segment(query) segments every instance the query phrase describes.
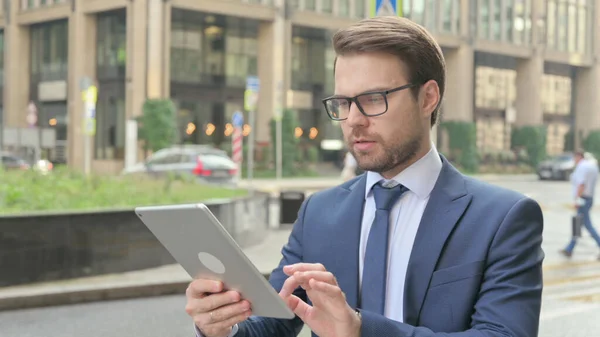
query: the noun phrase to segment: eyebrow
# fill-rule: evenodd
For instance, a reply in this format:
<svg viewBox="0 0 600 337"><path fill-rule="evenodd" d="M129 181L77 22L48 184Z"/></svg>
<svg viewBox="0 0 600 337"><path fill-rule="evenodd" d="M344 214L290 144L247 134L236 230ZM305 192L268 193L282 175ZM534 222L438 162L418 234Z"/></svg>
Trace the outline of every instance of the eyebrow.
<svg viewBox="0 0 600 337"><path fill-rule="evenodd" d="M389 87L377 86L379 87L375 87L368 90L363 91L356 95L355 96L369 93L373 92L386 91L391 89ZM341 98L354 97L352 96L338 94L335 94L331 97L340 98Z"/></svg>

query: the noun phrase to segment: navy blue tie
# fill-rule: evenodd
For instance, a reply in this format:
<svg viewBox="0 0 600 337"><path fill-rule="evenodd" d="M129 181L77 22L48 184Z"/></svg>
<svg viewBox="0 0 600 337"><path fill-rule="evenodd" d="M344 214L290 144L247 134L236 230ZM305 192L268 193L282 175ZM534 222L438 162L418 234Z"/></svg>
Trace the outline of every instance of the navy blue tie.
<svg viewBox="0 0 600 337"><path fill-rule="evenodd" d="M361 295L361 309L366 310L383 315L385 306L387 270L387 259L390 211L394 204L407 189L402 185L397 185L391 188L382 187L379 183L373 186L373 190L376 206L375 218L370 229L366 249L364 260Z"/></svg>

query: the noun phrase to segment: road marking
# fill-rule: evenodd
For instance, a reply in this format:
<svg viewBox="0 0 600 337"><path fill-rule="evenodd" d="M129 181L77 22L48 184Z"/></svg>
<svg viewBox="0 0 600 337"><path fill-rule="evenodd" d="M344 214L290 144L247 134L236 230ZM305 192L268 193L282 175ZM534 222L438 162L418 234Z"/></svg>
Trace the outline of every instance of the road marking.
<svg viewBox="0 0 600 337"><path fill-rule="evenodd" d="M573 296L565 298L566 300L573 301L591 303L596 302L600 302L600 293L596 291L596 293L589 294L576 296Z"/></svg>
<svg viewBox="0 0 600 337"><path fill-rule="evenodd" d="M554 286L571 283L586 281L593 280L600 280L600 274L594 274L592 275L578 276L559 279L550 280L548 281L544 280L543 285L546 286Z"/></svg>
<svg viewBox="0 0 600 337"><path fill-rule="evenodd" d="M592 305L585 305L579 306L569 305L562 308L563 309L547 312L542 311L540 317L540 321L555 319L561 317L567 316L580 313L594 310L600 308L600 304L596 304Z"/></svg>
<svg viewBox="0 0 600 337"><path fill-rule="evenodd" d="M544 271L554 270L567 269L579 267L583 266L596 265L600 266L600 261L596 260L589 260L587 261L575 261L577 262L570 261L566 261L563 263L554 264L550 265L544 265L543 268Z"/></svg>

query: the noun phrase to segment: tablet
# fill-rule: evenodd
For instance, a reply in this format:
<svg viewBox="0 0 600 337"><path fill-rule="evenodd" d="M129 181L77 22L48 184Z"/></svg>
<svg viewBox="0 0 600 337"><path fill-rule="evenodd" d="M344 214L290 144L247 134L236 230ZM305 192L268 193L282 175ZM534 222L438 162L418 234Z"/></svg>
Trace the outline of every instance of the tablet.
<svg viewBox="0 0 600 337"><path fill-rule="evenodd" d="M250 260L205 204L187 204L185 205L135 207L135 213L153 234L192 278L203 278L222 281L226 289L238 291L242 297L250 302L252 307L252 314L256 316L290 319L296 317L276 291Z"/></svg>

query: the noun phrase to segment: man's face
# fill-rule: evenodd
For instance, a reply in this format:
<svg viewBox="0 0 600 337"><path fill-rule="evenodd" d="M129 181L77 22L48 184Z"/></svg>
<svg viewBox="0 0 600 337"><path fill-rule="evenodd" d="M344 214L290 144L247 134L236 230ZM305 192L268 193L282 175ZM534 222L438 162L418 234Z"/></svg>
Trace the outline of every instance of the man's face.
<svg viewBox="0 0 600 337"><path fill-rule="evenodd" d="M415 99L409 88L387 94L387 111L382 115L371 117L364 116L353 102L350 108L347 119L341 122L342 131L349 150L354 156L361 169L380 173L389 179L414 162L416 154L424 155L423 148L428 148L428 144L423 144L429 140L430 117L439 99L439 91L435 82L430 81L420 90L419 98ZM367 92L389 90L408 84L404 63L399 60L397 56L383 53L363 53L350 55L339 56L336 63L335 76L335 95L351 97ZM385 112L385 103L381 107Z"/></svg>

